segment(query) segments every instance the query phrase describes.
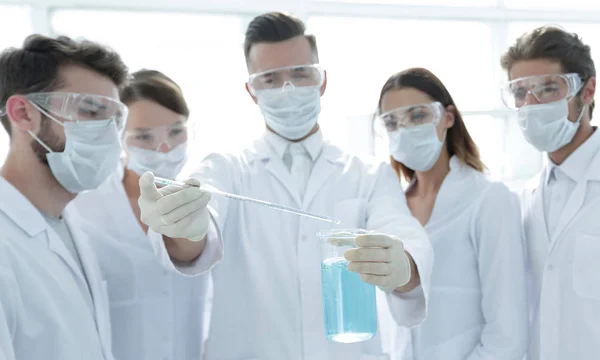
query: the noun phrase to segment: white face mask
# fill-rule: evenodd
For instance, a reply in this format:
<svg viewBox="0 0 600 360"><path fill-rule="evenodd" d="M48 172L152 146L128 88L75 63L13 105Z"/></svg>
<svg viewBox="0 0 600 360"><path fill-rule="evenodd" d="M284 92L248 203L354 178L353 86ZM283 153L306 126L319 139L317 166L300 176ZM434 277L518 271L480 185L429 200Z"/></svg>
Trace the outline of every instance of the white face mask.
<svg viewBox="0 0 600 360"><path fill-rule="evenodd" d="M407 167L415 171L424 172L430 170L439 158L443 143L438 137L435 124L432 123L415 126L410 128L403 128L389 134L389 148L391 156L397 161L403 164Z"/></svg>
<svg viewBox="0 0 600 360"><path fill-rule="evenodd" d="M568 100L564 99L559 101L543 104L527 105L518 109L518 121L521 129L527 141L540 151L553 152L561 148L570 143L579 127L584 110L582 110L576 122L572 122L568 120Z"/></svg>
<svg viewBox="0 0 600 360"><path fill-rule="evenodd" d="M187 146L187 142L179 145L173 148L168 152L160 152L132 146L127 146L128 154L128 160L127 167L140 175L147 171L153 172L155 176L171 179L175 179L186 163L188 155Z"/></svg>
<svg viewBox="0 0 600 360"><path fill-rule="evenodd" d="M88 190L96 189L115 171L118 165L120 156L120 142L116 122L109 120L102 120L71 122L59 122L51 117L51 119L63 125L66 139L64 152L53 152L51 148L40 140L35 134L29 132L34 139L49 152L46 156L51 171L58 182L68 191L75 194Z"/></svg>
<svg viewBox="0 0 600 360"><path fill-rule="evenodd" d="M321 110L320 103L321 89L317 86L308 86L306 87L296 87L289 89L272 89L262 90L256 94L258 105L268 126L275 132L286 139L293 140L299 139L307 135L314 127L317 122Z"/></svg>

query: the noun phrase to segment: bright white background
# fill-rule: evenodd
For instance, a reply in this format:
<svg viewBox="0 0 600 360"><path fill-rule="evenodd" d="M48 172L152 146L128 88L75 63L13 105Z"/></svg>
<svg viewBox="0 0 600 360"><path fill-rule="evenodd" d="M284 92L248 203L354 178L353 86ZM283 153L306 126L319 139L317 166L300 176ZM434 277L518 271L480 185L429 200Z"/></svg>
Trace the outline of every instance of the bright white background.
<svg viewBox="0 0 600 360"><path fill-rule="evenodd" d="M517 187L538 172L543 158L524 141L512 115L501 105L498 89L505 76L499 66L499 58L508 45L521 33L540 24L555 23L579 34L591 46L596 59L600 54L600 2L580 0L351 0L252 0L149 0L137 3L119 0L57 0L1 1L0 48L17 45L31 32L87 38L110 45L120 52L132 70L154 68L163 71L181 85L190 105L197 130L188 172L210 151L237 151L262 133L264 126L260 115L243 87L246 77L242 46L245 27L252 17L266 11L279 10L291 12L302 18L317 37L322 63L328 71L328 89L323 99L322 126L326 137L348 150L386 157L384 142L372 138L370 124L381 86L389 76L408 67L427 67L440 77L450 90L465 118L468 128L481 150L484 160L494 175ZM7 137L3 131L0 135L0 160L9 146Z"/></svg>

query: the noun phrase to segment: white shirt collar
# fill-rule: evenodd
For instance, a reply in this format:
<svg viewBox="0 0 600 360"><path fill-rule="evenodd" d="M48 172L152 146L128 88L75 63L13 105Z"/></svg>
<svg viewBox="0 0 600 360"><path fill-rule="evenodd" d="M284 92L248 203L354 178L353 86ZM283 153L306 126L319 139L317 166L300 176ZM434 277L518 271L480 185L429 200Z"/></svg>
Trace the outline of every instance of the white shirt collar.
<svg viewBox="0 0 600 360"><path fill-rule="evenodd" d="M577 182L583 179L594 157L600 150L600 131L595 127L593 134L571 154L569 155L561 165L557 165L548 157L548 166L546 174L546 185L549 181L552 173L555 167L571 179Z"/></svg>
<svg viewBox="0 0 600 360"><path fill-rule="evenodd" d="M282 160L292 142L284 138L269 130L265 130L264 137L266 141L278 157ZM300 142L300 144L304 147L311 158L314 162L319 155L323 146L323 137L320 129L316 131L316 132Z"/></svg>

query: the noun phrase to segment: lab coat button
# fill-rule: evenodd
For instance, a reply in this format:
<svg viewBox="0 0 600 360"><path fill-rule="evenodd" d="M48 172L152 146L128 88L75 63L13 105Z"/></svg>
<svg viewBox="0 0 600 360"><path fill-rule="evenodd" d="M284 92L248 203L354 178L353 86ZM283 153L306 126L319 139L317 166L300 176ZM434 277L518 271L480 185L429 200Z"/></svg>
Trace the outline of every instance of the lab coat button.
<svg viewBox="0 0 600 360"><path fill-rule="evenodd" d="M552 265L548 265L548 270L553 270L553 266Z"/></svg>
<svg viewBox="0 0 600 360"><path fill-rule="evenodd" d="M302 235L301 238L302 241L306 241L307 240L307 236L306 235Z"/></svg>

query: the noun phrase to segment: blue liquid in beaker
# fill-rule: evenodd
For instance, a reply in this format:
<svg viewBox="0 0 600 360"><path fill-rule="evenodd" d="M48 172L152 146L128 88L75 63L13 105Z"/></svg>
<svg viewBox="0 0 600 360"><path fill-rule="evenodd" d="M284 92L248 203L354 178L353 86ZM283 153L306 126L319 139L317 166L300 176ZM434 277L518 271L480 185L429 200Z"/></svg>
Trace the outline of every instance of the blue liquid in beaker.
<svg viewBox="0 0 600 360"><path fill-rule="evenodd" d="M375 336L377 329L377 317L375 287L362 281L358 274L347 270L348 261L340 257L328 259L322 262L321 269L325 326L325 332L328 339L334 341L342 343L351 343L368 340Z"/></svg>

